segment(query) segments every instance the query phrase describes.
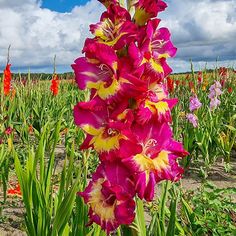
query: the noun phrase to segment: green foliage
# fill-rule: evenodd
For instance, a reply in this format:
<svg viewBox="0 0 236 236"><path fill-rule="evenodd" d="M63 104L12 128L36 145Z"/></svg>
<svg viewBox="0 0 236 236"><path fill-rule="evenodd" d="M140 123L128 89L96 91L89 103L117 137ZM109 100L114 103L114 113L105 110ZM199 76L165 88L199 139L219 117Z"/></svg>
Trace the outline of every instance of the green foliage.
<svg viewBox="0 0 236 236"><path fill-rule="evenodd" d="M182 163L185 168L189 168L193 163L200 167L199 172L204 178L208 178L208 173L211 168L219 157L223 157L225 162L226 170L230 172L230 161L232 150L235 146L236 140L236 95L235 74L232 70L228 70L229 74L224 86L222 89L223 93L219 98L221 102L220 106L214 110L209 109L210 100L208 97L210 87L216 79L219 81L223 79L216 70L210 73L205 70L202 72L203 76L203 83L198 83L197 76L192 67L192 72L188 80L186 80L186 76L180 75L174 76L174 80L179 80L181 84L183 81L187 85L179 85L175 89L173 97L178 97L179 101L178 105L174 109L172 113L173 115L173 128L175 136L178 140L183 140L184 147L191 154L182 161ZM192 124L187 121L186 114L190 113L189 106L189 98L195 94L202 104L202 107L193 113L198 117L198 127L194 128ZM193 87L191 90L188 84L189 82L193 82ZM228 93L228 88L232 88L232 92Z"/></svg>
<svg viewBox="0 0 236 236"><path fill-rule="evenodd" d="M221 235L236 235L236 203L232 199L233 196L236 197L236 188L231 188L219 189L215 186L209 183L207 183L200 188L195 194L184 195L181 200L182 206L182 215L181 215L183 227L188 234L186 235L212 235L216 236Z"/></svg>

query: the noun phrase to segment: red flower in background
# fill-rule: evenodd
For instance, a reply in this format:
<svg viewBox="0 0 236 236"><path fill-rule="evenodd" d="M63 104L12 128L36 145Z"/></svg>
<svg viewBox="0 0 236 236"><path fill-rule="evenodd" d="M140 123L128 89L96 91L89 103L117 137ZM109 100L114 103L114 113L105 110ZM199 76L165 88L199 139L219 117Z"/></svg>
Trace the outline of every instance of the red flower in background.
<svg viewBox="0 0 236 236"><path fill-rule="evenodd" d="M59 91L59 81L60 83L59 78L57 74L54 74L52 80L51 81L51 85L50 89L52 92L55 97L58 93Z"/></svg>
<svg viewBox="0 0 236 236"><path fill-rule="evenodd" d="M31 135L34 131L34 129L32 124L30 124L28 128L28 131Z"/></svg>
<svg viewBox="0 0 236 236"><path fill-rule="evenodd" d="M191 80L189 83L189 88L192 89L194 88L194 84Z"/></svg>
<svg viewBox="0 0 236 236"><path fill-rule="evenodd" d="M7 95L5 96L9 95L11 88L11 83L12 77L10 69L11 64L7 64L5 69L4 72L4 82L3 80L4 86L4 95Z"/></svg>
<svg viewBox="0 0 236 236"><path fill-rule="evenodd" d="M199 84L203 82L203 76L201 71L199 71L198 74L198 82Z"/></svg>
<svg viewBox="0 0 236 236"><path fill-rule="evenodd" d="M167 78L167 88L170 93L174 91L174 80L172 78L168 77Z"/></svg>
<svg viewBox="0 0 236 236"><path fill-rule="evenodd" d="M228 90L229 93L232 93L233 92L233 88L231 87L229 87Z"/></svg>
<svg viewBox="0 0 236 236"><path fill-rule="evenodd" d="M220 67L219 70L219 75L224 78L227 77L228 77L228 69L224 67Z"/></svg>
<svg viewBox="0 0 236 236"><path fill-rule="evenodd" d="M15 186L11 186L11 188L7 190L7 194L13 196L17 196L21 197L22 195L19 183L18 182Z"/></svg>
<svg viewBox="0 0 236 236"><path fill-rule="evenodd" d="M176 80L175 83L177 87L180 85L180 80Z"/></svg>
<svg viewBox="0 0 236 236"><path fill-rule="evenodd" d="M13 129L10 127L6 128L7 129L3 132L7 135L10 135L12 133Z"/></svg>
<svg viewBox="0 0 236 236"><path fill-rule="evenodd" d="M226 80L225 79L221 79L220 82L221 86L224 87Z"/></svg>
<svg viewBox="0 0 236 236"><path fill-rule="evenodd" d="M190 78L190 74L187 74L186 76L186 80L189 80Z"/></svg>

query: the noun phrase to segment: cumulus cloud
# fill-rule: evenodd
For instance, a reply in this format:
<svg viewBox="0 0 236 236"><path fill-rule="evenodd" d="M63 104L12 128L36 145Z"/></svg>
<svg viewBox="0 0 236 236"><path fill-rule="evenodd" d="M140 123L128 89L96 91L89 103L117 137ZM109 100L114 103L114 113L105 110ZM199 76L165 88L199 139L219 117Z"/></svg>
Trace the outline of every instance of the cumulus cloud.
<svg viewBox="0 0 236 236"><path fill-rule="evenodd" d="M44 67L51 64L55 53L57 56L57 64L62 66L65 65L70 70L69 66L77 56L81 55L84 39L90 35L88 25L94 22L97 22L102 11L104 10L101 4L95 0L89 2L83 6L77 6L69 13L60 13L45 9L40 8L40 2L33 0L0 0L0 65L5 64L8 44L12 44L11 57L11 61L14 67Z"/></svg>
<svg viewBox="0 0 236 236"><path fill-rule="evenodd" d="M215 64L216 59L222 60L222 64L229 63L229 65L234 65L236 61L236 49L235 45L236 31L236 9L235 0L226 0L222 1L216 0L201 0L197 1L193 0L183 0L179 1L169 1L169 6L166 12L159 16L163 19L162 26L168 26L172 33L172 38L175 44L179 49L176 58L176 63L179 63L180 67L184 65L190 58L194 61L196 65L202 65L207 61L209 65Z"/></svg>
<svg viewBox="0 0 236 236"><path fill-rule="evenodd" d="M11 57L11 62L15 68L34 68L34 71L50 71L54 55L57 54L57 64L67 70L70 70L70 65L76 57L80 56L84 41L86 37L90 36L88 25L92 23L98 22L100 14L103 12L104 8L97 0L92 0L83 6L77 6L69 13L60 13L41 8L42 0L0 0L0 66L5 64L8 45L12 44ZM173 40L178 49L178 53L175 59L170 62L176 71L184 71L190 69L189 62L190 57L194 62L197 67L205 65L206 60L212 66L217 58L224 63L229 63L228 65L235 65L236 55L235 39L236 37L236 9L235 0L226 0L222 1L216 0L171 0L167 1L169 6L165 12L159 15L163 20L161 24L170 28Z"/></svg>

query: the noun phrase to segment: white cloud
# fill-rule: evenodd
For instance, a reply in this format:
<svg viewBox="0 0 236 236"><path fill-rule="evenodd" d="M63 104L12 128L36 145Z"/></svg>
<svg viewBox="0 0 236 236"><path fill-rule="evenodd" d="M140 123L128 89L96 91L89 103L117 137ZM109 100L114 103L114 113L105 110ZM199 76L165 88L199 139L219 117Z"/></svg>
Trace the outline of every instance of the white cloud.
<svg viewBox="0 0 236 236"><path fill-rule="evenodd" d="M0 65L5 64L8 45L12 44L11 53L11 59L12 65L16 67L25 66L43 66L51 64L55 53L57 56L57 65L70 65L77 56L81 54L81 52L85 38L89 36L89 29L88 25L94 22L97 22L103 9L102 5L95 0L90 1L84 6L75 7L71 13L60 13L45 9L40 8L40 4L38 2L31 0L20 0L17 5L13 5L12 2L18 2L13 0L0 0Z"/></svg>
<svg viewBox="0 0 236 236"><path fill-rule="evenodd" d="M40 69L51 68L54 55L57 54L57 64L70 69L70 65L76 57L80 56L85 38L89 36L89 24L98 22L100 16L104 8L97 0L92 0L84 6L75 7L70 13L60 13L45 9L40 8L41 0L0 0L0 66L4 66L6 59L8 45L12 44L11 56L11 60L13 67L22 67L26 68L30 66ZM172 37L174 42L178 48L178 53L176 59L170 62L177 71L185 70L189 68L189 59L192 58L196 63L196 65L210 61L214 62L218 56L220 60L235 65L236 46L235 48L236 28L236 7L235 0L225 0L221 1L217 0L167 0L169 6L165 12L159 15L163 20L162 25L168 26L172 33Z"/></svg>
<svg viewBox="0 0 236 236"><path fill-rule="evenodd" d="M236 7L235 0L225 0L221 1L217 0L183 0L179 1L169 0L168 4L169 6L166 12L161 14L160 17L163 18L162 26L166 26L169 27L172 33L172 38L178 49L177 59L184 61L188 61L191 57L195 62L206 61L214 61L218 58L223 61L230 61L235 64L236 56L235 37L236 39Z"/></svg>

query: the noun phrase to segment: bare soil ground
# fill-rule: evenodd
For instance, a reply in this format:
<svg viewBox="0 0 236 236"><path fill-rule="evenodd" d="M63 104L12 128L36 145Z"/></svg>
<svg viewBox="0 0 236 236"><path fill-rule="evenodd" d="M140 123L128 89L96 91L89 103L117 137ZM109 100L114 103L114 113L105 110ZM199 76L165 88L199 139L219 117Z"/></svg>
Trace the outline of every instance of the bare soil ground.
<svg viewBox="0 0 236 236"><path fill-rule="evenodd" d="M2 216L3 214L3 219L0 218L0 236L25 236L26 234L24 228L24 209L22 201L18 196L13 198L8 198L8 199L3 209ZM232 159L231 166L232 164L232 169L230 173L225 172L223 163L220 161L214 165L209 173L208 180L219 188L236 187L236 153L234 153ZM200 178L196 170L198 169L192 168L185 174L183 179L181 180L181 184L184 190L197 190L200 186L204 179ZM56 172L63 166L63 152L62 147L58 147L57 153L58 161ZM16 176L12 176L13 181L16 180ZM0 191L0 199L2 199L2 194ZM236 200L236 195L233 200ZM158 188L157 189L157 196L158 194Z"/></svg>

